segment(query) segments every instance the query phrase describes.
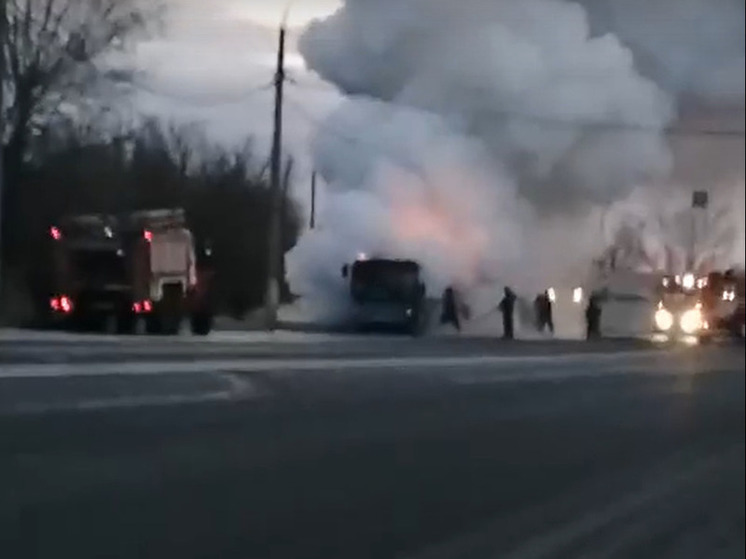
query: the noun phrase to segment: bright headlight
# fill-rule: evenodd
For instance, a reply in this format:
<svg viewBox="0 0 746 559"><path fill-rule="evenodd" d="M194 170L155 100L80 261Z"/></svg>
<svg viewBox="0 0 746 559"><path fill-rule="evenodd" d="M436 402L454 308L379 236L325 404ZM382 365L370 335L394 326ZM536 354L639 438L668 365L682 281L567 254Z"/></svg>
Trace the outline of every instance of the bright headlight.
<svg viewBox="0 0 746 559"><path fill-rule="evenodd" d="M680 319L680 327L683 332L687 334L693 334L699 331L703 326L703 319L701 311L698 309L692 309L683 313Z"/></svg>
<svg viewBox="0 0 746 559"><path fill-rule="evenodd" d="M725 301L731 302L735 300L735 292L731 290L724 290L722 294L722 300Z"/></svg>
<svg viewBox="0 0 746 559"><path fill-rule="evenodd" d="M683 288L689 290L694 288L696 280L694 275L690 273L688 273L683 276L682 283Z"/></svg>
<svg viewBox="0 0 746 559"><path fill-rule="evenodd" d="M556 300L556 293L554 289L550 287L547 291L548 299L549 297L550 302L555 302Z"/></svg>
<svg viewBox="0 0 746 559"><path fill-rule="evenodd" d="M656 311L655 316L655 323L657 328L662 331L667 331L671 329L673 325L674 321L673 315L667 309L661 308Z"/></svg>

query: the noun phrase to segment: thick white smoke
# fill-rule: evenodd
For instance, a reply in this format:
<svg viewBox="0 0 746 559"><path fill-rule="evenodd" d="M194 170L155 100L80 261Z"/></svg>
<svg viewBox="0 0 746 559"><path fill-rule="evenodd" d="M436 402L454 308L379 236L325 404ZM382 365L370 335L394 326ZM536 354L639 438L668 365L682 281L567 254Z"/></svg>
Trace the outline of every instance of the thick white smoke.
<svg viewBox="0 0 746 559"><path fill-rule="evenodd" d="M666 178L672 163L662 131L674 117L673 101L635 68L632 54L612 35L592 36L584 8L562 0L460 0L348 0L334 16L311 25L300 40L300 50L310 67L350 96L319 130L314 149L318 168L329 186L320 229L307 233L287 258L292 289L303 295L334 294L341 287L340 266L362 252L415 258L424 263L432 293L451 283L473 286L481 282L512 283L531 291L546 285L547 278L586 273L581 267L601 248L600 208L627 196L634 186Z"/></svg>

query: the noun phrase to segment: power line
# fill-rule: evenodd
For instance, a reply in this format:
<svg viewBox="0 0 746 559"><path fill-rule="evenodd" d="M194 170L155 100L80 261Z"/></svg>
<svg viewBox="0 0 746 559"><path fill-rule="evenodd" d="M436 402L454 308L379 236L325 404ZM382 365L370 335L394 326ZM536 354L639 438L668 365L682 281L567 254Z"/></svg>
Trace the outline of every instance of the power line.
<svg viewBox="0 0 746 559"><path fill-rule="evenodd" d="M239 104L260 93L270 91L274 86L274 82L272 81L260 86L256 86L236 94L229 99L219 99L191 98L174 93L163 91L142 82L137 82L133 81L128 83L137 89L141 90L156 96L177 100L182 103L195 107L208 108L216 108L221 106Z"/></svg>

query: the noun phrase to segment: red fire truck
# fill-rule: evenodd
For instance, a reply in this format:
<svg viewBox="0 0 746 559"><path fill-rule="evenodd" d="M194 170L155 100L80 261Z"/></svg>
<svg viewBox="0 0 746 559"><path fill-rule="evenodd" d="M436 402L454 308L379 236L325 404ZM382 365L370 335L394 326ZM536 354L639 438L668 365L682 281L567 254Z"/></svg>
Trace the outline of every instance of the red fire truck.
<svg viewBox="0 0 746 559"><path fill-rule="evenodd" d="M193 333L204 336L211 331L213 318L211 288L212 271L210 246L197 246L187 225L184 211L180 209L140 211L121 216L94 214L69 216L49 228L49 238L53 244L51 269L54 287L49 296L49 309L54 320L63 324L101 328L113 325L119 333L133 333L141 323L147 333L177 334L184 319L188 317Z"/></svg>

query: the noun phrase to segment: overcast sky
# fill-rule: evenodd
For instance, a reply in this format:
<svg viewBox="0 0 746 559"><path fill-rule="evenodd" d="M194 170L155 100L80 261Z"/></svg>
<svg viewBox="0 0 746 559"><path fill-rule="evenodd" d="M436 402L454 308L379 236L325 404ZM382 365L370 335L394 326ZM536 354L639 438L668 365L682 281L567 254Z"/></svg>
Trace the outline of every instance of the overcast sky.
<svg viewBox="0 0 746 559"><path fill-rule="evenodd" d="M270 86L274 69L278 26L286 9L291 30L288 40L289 52L287 61L290 80L288 84L285 108L285 140L288 150L301 158L299 174L310 174L310 163L306 158L309 135L328 112L340 102L341 97L334 89L306 70L294 44L302 28L313 19L328 16L339 7L341 0L296 0L289 3L279 0L166 0L168 7L164 33L137 46L135 64L142 73L133 110L181 122L201 122L212 139L230 145L242 143L248 138L254 138L258 157L267 157L271 133L273 93ZM687 156L681 161L697 161L683 170L687 176L708 167L707 162L712 159L718 169L734 167L735 176L743 176L743 140L712 143L710 138L701 139L682 139ZM691 59L684 50L660 48L661 53L671 52L663 66L668 69L688 66L672 62ZM743 105L742 100L734 121L732 112L711 125L743 128ZM743 90L743 57L729 67L741 67L735 82L737 93ZM639 29L633 18L622 19L621 15L615 19L620 29ZM674 45L675 33L662 27L660 39ZM681 70L682 76L691 75L696 83L704 82L697 74ZM696 33L688 35L687 45L701 35ZM616 5L627 0L610 0L603 5ZM743 32L730 34L743 42ZM708 153L705 159L693 157L695 153ZM630 43L640 38L628 33ZM697 47L696 52L713 50ZM740 46L734 52L744 53ZM602 3L592 2L598 8ZM681 29L677 23L672 29Z"/></svg>
<svg viewBox="0 0 746 559"><path fill-rule="evenodd" d="M136 45L135 64L140 73L132 110L183 123L202 123L211 138L226 145L239 145L249 138L254 138L258 158L268 156L272 124L273 91L270 86L274 70L279 23L287 7L289 27L287 67L289 76L284 131L288 150L301 158L299 173L308 174L310 164L305 158L309 132L341 98L336 91L307 71L294 45L303 26L314 18L331 14L338 6L338 0L296 0L289 4L273 0L168 0L168 9L163 34Z"/></svg>

